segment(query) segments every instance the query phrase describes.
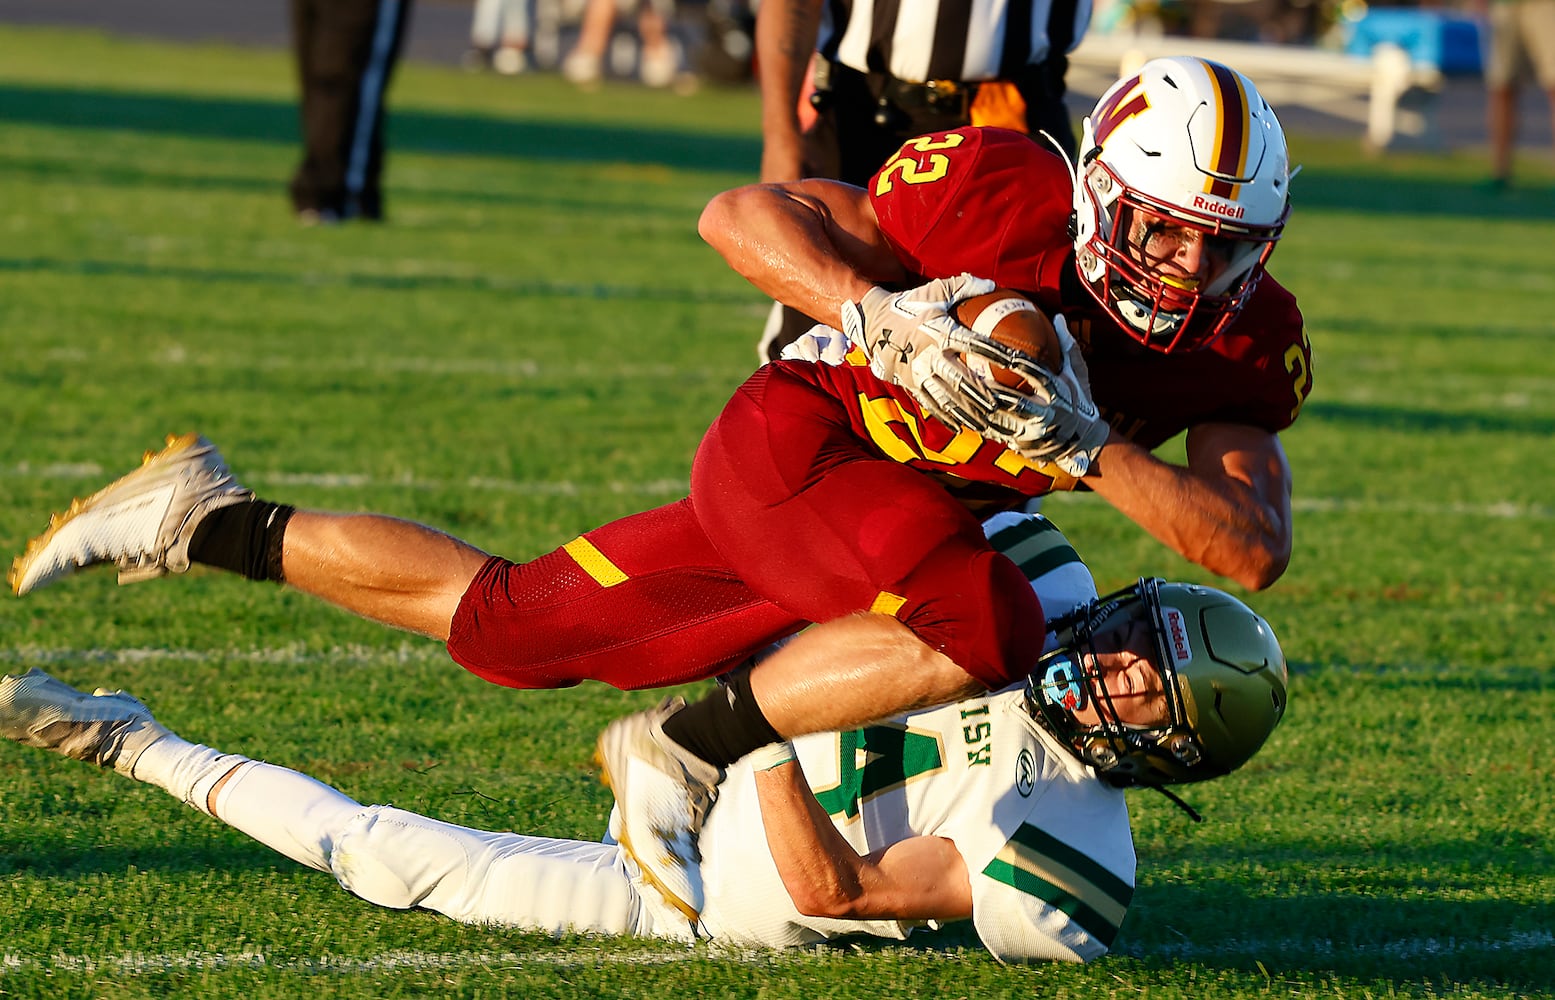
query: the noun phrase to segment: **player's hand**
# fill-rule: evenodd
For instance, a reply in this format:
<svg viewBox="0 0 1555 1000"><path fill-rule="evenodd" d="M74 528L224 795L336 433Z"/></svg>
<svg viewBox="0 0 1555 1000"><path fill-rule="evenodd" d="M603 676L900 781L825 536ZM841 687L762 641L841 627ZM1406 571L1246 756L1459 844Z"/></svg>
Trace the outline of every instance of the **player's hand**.
<svg viewBox="0 0 1555 1000"><path fill-rule="evenodd" d="M863 351L875 376L906 388L927 414L945 423L982 432L986 427L986 414L997 406L996 396L966 366L960 357L967 339L980 337L954 319L953 310L957 302L993 291L994 282L966 274L934 281L903 292L893 293L874 287L859 301L846 304L842 310L843 329L851 343Z"/></svg>
<svg viewBox="0 0 1555 1000"><path fill-rule="evenodd" d="M780 360L799 360L836 366L843 364L850 345L846 337L839 331L821 324L817 324L796 340L784 347L780 355Z"/></svg>
<svg viewBox="0 0 1555 1000"><path fill-rule="evenodd" d="M914 361L924 352L945 352L945 337L952 329L961 326L954 319L952 311L956 303L995 290L993 281L964 274L951 278L937 279L907 291L892 293L878 287L871 288L859 301L846 303L841 310L841 328L851 343L864 352L875 375L885 381L908 387Z"/></svg>
<svg viewBox="0 0 1555 1000"><path fill-rule="evenodd" d="M1061 314L1052 318L1065 359L1061 372L1049 373L1037 366L1021 372L1027 376L1028 391L1018 405L1000 407L988 415L989 430L984 433L1035 462L1055 465L1067 475L1077 478L1085 476L1108 438L1109 428L1091 397L1086 363Z"/></svg>

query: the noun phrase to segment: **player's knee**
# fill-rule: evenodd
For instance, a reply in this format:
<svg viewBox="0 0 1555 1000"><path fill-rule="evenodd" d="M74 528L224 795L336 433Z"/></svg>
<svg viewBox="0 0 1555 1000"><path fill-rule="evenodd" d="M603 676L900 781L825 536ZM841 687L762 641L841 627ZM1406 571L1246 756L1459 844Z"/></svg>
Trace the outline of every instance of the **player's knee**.
<svg viewBox="0 0 1555 1000"><path fill-rule="evenodd" d="M447 649L452 658L473 673L495 684L522 689L549 689L574 686L586 677L569 672L554 646L564 640L556 637L562 628L543 629L535 627L547 609L541 595L561 592L575 583L574 562L559 550L524 564L498 558L488 560L463 595L451 621Z"/></svg>
<svg viewBox="0 0 1555 1000"><path fill-rule="evenodd" d="M450 852L435 830L425 829L414 814L386 806L369 806L356 816L330 848L330 867L341 887L366 901L386 908L407 909L419 905L435 888L464 864L463 852Z"/></svg>
<svg viewBox="0 0 1555 1000"><path fill-rule="evenodd" d="M1012 561L996 553L988 553L963 564L961 572L953 578L940 577L939 596L922 607L908 623L930 646L938 649L989 690L998 690L1025 678L1041 655L1046 627L1041 606L1024 574Z"/></svg>
<svg viewBox="0 0 1555 1000"><path fill-rule="evenodd" d="M1042 654L1046 633L1045 618L1041 604L1032 589L1030 582L1018 566L1006 557L996 554L987 558L991 613L996 616L994 630L999 640L997 677L1000 687L1022 680L1029 674Z"/></svg>

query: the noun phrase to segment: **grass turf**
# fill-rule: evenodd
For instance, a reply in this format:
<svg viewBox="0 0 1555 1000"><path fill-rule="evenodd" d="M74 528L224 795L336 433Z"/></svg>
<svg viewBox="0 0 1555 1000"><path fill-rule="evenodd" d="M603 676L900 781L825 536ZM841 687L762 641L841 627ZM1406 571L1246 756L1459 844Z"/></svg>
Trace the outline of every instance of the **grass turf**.
<svg viewBox="0 0 1555 1000"><path fill-rule="evenodd" d="M821 996L1510 997L1549 995L1555 958L1550 745L1555 474L1546 456L1555 421L1548 240L1555 204L1550 175L1500 198L1477 190L1478 152L1365 159L1355 144L1293 136L1297 214L1273 269L1300 296L1316 351L1316 391L1286 443L1297 481L1297 556L1277 587L1249 598L1280 632L1295 669L1291 714L1263 754L1235 777L1188 791L1210 822L1196 827L1158 796L1133 795L1141 884L1114 955L1090 967L1001 968L961 930L894 945L751 954L462 927L428 913L379 911L150 789L24 748L0 746L0 990L18 996ZM168 432L199 428L220 443L245 484L297 505L384 511L432 523L514 558L537 554L604 520L680 496L698 435L749 368L765 305L695 237L695 216L711 193L753 178L759 150L753 94L710 89L687 99L623 86L584 95L547 76L508 82L407 64L392 95L388 226L299 229L288 216L282 187L297 154L290 64L283 53L128 42L85 33L0 28L0 226L0 416L0 549L14 554L71 495L95 489ZM597 687L521 695L465 675L436 646L350 619L291 593L199 572L122 590L107 572L84 574L0 611L0 667L43 666L77 685L129 688L186 736L309 771L364 801L385 801L469 825L594 839L610 802L586 762L603 721L656 698ZM1145 573L1203 578L1093 497L1063 496L1047 506L1108 587Z"/></svg>

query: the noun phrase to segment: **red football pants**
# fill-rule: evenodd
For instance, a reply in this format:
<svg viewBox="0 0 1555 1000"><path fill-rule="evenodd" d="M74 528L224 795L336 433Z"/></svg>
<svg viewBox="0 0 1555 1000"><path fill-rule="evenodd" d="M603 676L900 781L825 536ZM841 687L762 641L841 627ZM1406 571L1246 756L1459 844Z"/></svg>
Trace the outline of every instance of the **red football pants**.
<svg viewBox="0 0 1555 1000"><path fill-rule="evenodd" d="M562 687L590 678L624 689L664 686L712 676L804 625L870 609L892 614L991 690L1025 676L1040 655L1045 625L1039 602L1016 564L991 549L976 518L927 475L878 456L852 429L842 402L802 378L792 364L774 363L759 370L739 389L706 434L693 463L690 499L613 522L527 564L492 558L472 582L452 622L448 651L458 663L494 683L523 688Z"/></svg>

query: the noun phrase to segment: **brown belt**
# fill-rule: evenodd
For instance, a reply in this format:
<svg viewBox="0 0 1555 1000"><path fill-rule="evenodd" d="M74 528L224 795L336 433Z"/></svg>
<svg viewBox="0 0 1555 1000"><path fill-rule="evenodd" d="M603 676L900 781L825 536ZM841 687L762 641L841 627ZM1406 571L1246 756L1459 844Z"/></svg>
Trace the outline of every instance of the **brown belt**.
<svg viewBox="0 0 1555 1000"><path fill-rule="evenodd" d="M866 81L870 93L906 112L926 111L950 117L966 118L979 87L979 83L945 79L916 82L900 80L883 73L862 73L849 67L816 58L814 82L817 91L828 92L839 77L849 76Z"/></svg>
<svg viewBox="0 0 1555 1000"><path fill-rule="evenodd" d="M917 84L884 76L880 82L880 94L897 106L906 111L926 110L945 115L966 118L980 84L949 80L932 80Z"/></svg>

